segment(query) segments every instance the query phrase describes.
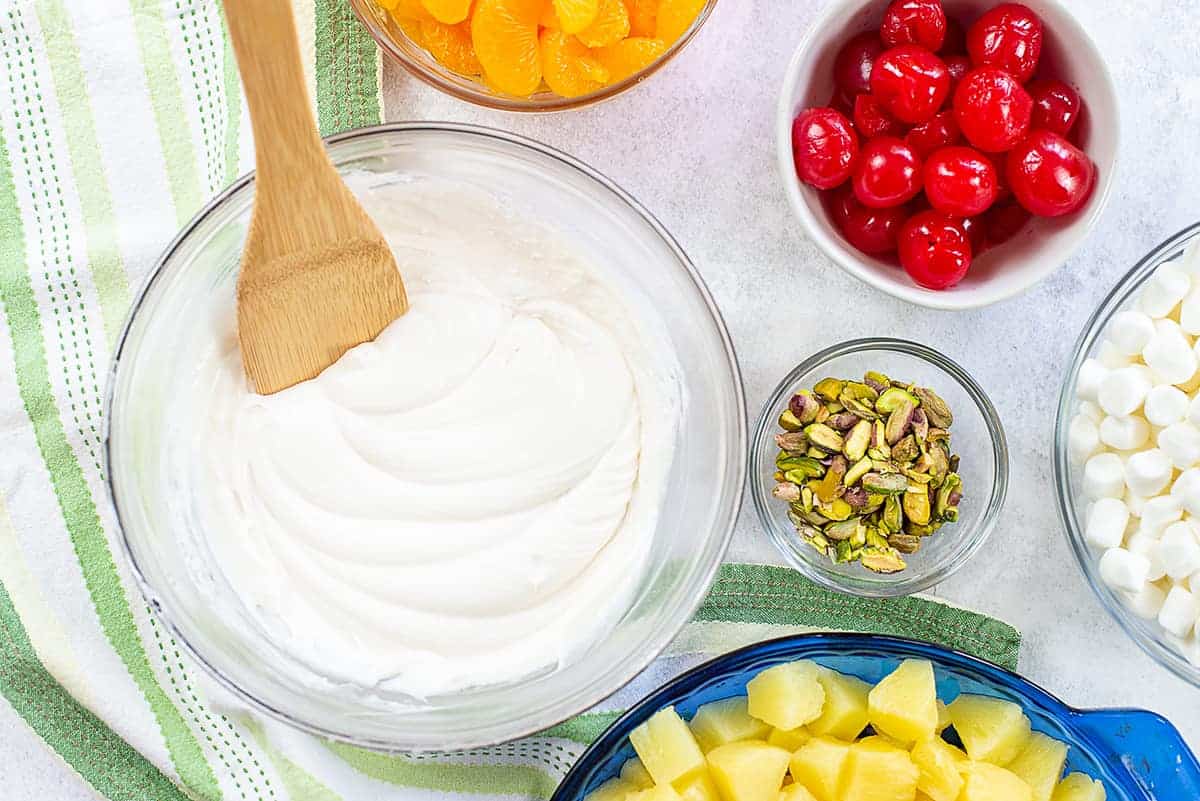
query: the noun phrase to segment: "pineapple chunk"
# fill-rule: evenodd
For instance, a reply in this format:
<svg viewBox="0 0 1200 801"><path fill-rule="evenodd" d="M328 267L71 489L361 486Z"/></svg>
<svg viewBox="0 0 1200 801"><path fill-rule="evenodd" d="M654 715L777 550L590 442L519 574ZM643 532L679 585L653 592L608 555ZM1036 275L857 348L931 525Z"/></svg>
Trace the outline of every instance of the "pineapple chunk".
<svg viewBox="0 0 1200 801"><path fill-rule="evenodd" d="M672 707L665 707L631 732L630 742L656 785L669 785L702 769L705 763L704 755L687 725Z"/></svg>
<svg viewBox="0 0 1200 801"><path fill-rule="evenodd" d="M842 781L841 797L855 801L914 801L918 785L919 771L907 752L891 745L879 738L867 738L850 747L844 770L845 774Z"/></svg>
<svg viewBox="0 0 1200 801"><path fill-rule="evenodd" d="M959 765L967 759L965 754L935 735L920 741L912 748L911 757L919 770L918 789L932 801L956 801L963 784L963 780L959 772Z"/></svg>
<svg viewBox="0 0 1200 801"><path fill-rule="evenodd" d="M625 762L620 771L620 778L632 785L634 789L648 789L655 784L640 759L633 757Z"/></svg>
<svg viewBox="0 0 1200 801"><path fill-rule="evenodd" d="M1062 775L1067 756L1068 746L1042 733L1034 732L1014 761L1006 768L1024 781L1032 788L1034 801L1050 801L1054 789Z"/></svg>
<svg viewBox="0 0 1200 801"><path fill-rule="evenodd" d="M925 660L910 660L902 661L899 667L870 690L868 697L868 715L870 723L877 731L907 744L912 744L935 733L937 724L936 689L932 664Z"/></svg>
<svg viewBox="0 0 1200 801"><path fill-rule="evenodd" d="M779 796L779 801L818 801L803 785L797 783L793 783L783 787Z"/></svg>
<svg viewBox="0 0 1200 801"><path fill-rule="evenodd" d="M614 778L603 783L589 794L586 797L585 801L624 801L627 795L640 789L630 783L619 778Z"/></svg>
<svg viewBox="0 0 1200 801"><path fill-rule="evenodd" d="M717 747L707 755L709 771L723 801L777 801L788 766L790 755L786 750L769 745L762 741L750 740L730 743Z"/></svg>
<svg viewBox="0 0 1200 801"><path fill-rule="evenodd" d="M765 738L770 730L770 726L749 715L747 697L739 696L705 704L699 708L690 723L691 730L702 750L706 753L721 745L740 740Z"/></svg>
<svg viewBox="0 0 1200 801"><path fill-rule="evenodd" d="M1008 770L986 762L970 762L963 766L964 784L957 801L1032 801L1032 791L1026 783Z"/></svg>
<svg viewBox="0 0 1200 801"><path fill-rule="evenodd" d="M840 791L845 764L849 755L850 745L832 738L822 737L815 737L794 753L790 761L790 771L795 782L803 785L820 801L841 801Z"/></svg>
<svg viewBox="0 0 1200 801"><path fill-rule="evenodd" d="M783 748L793 753L810 740L813 735L804 727L799 727L791 730L772 729L767 739L768 744Z"/></svg>
<svg viewBox="0 0 1200 801"><path fill-rule="evenodd" d="M632 792L627 796L625 801L681 801L680 796L671 785L656 785L649 788Z"/></svg>
<svg viewBox="0 0 1200 801"><path fill-rule="evenodd" d="M868 723L867 699L871 686L855 677L847 676L831 670L822 670L817 677L825 693L825 701L821 716L809 724L807 728L815 735L826 735L849 741L858 737Z"/></svg>
<svg viewBox="0 0 1200 801"><path fill-rule="evenodd" d="M826 693L817 679L822 669L812 661L802 660L772 667L761 672L747 684L748 709L749 714L776 728L788 730L802 726L816 719L821 715Z"/></svg>
<svg viewBox="0 0 1200 801"><path fill-rule="evenodd" d="M702 770L683 780L677 782L677 791L683 801L721 801L721 796L708 770Z"/></svg>
<svg viewBox="0 0 1200 801"><path fill-rule="evenodd" d="M971 759L1005 767L1014 760L1029 739L1031 730L1030 722L1017 704L1001 699L986 696L963 694L948 706L948 711L953 725Z"/></svg>
<svg viewBox="0 0 1200 801"><path fill-rule="evenodd" d="M1062 780L1055 789L1052 795L1052 801L1106 801L1106 792L1102 783L1082 773L1071 773Z"/></svg>
<svg viewBox="0 0 1200 801"><path fill-rule="evenodd" d="M936 730L940 733L950 726L951 722L948 712L947 705L938 698L936 704L938 719Z"/></svg>

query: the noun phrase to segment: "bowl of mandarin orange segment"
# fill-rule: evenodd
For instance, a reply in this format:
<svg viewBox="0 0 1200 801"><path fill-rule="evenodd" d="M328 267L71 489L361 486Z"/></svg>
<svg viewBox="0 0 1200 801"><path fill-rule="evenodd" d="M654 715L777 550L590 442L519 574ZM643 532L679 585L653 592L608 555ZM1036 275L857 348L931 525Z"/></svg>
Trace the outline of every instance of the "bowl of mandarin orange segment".
<svg viewBox="0 0 1200 801"><path fill-rule="evenodd" d="M648 78L682 50L709 16L717 0L351 0L352 6L384 52L413 75L448 94L479 105L503 110L543 112L583 107L618 95Z"/></svg>

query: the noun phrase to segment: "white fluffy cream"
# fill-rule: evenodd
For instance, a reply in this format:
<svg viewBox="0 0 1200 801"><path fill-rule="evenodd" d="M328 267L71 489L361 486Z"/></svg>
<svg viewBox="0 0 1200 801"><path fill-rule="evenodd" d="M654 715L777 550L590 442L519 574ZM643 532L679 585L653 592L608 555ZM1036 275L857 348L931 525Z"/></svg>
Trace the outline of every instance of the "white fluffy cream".
<svg viewBox="0 0 1200 801"><path fill-rule="evenodd" d="M554 234L506 213L494 199L463 187L398 182L357 192L394 247L412 308L376 339L349 352L317 378L266 398L247 391L229 316L219 316L210 351L198 366L191 429L204 461L206 531L217 532L212 551L245 615L281 654L320 679L365 691L421 697L509 681L551 667L583 650L627 609L647 561L681 411L675 359L644 327L622 292Z"/></svg>

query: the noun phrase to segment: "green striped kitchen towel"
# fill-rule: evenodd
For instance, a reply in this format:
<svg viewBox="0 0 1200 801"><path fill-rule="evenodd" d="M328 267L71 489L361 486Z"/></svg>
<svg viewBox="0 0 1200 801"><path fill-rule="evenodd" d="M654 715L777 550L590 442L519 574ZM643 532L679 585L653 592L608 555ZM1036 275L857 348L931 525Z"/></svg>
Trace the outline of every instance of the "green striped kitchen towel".
<svg viewBox="0 0 1200 801"><path fill-rule="evenodd" d="M0 695L83 781L107 799L305 801L411 798L462 793L544 798L590 739L636 695L700 659L754 640L814 628L896 633L940 641L1011 667L1016 660L1019 635L1004 623L928 600L862 601L825 592L786 569L727 564L696 619L646 675L600 708L536 737L493 749L432 757L381 755L322 741L252 714L209 681L148 612L114 543L115 521L103 488L101 403L110 351L132 296L163 246L191 214L251 164L249 128L217 0L0 0L0 465ZM378 122L381 116L379 55L343 0L296 0L312 99L324 134Z"/></svg>

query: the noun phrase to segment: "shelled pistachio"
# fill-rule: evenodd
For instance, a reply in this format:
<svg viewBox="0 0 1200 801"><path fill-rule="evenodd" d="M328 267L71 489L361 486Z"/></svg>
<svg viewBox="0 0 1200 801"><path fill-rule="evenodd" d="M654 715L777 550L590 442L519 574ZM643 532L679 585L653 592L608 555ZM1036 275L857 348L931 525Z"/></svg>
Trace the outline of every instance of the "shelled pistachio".
<svg viewBox="0 0 1200 801"><path fill-rule="evenodd" d="M829 378L794 394L779 420L774 497L789 504L788 517L803 540L836 562L859 562L867 569L881 573L899 572L907 567L902 554L917 553L923 541L946 523L957 521L962 489L957 456L951 454L949 429L954 417L946 402L932 390L869 371L861 382Z"/></svg>

